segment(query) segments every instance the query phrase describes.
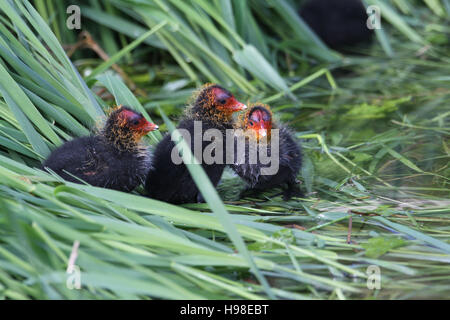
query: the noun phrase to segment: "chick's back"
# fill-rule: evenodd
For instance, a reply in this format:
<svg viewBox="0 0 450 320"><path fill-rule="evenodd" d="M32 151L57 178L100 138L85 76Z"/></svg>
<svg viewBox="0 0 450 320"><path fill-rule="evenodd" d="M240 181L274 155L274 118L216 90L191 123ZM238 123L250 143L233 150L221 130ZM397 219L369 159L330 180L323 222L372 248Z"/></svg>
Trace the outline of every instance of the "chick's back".
<svg viewBox="0 0 450 320"><path fill-rule="evenodd" d="M168 133L158 144L153 156L153 165L147 177L145 186L149 197L159 200L175 204L197 202L202 201L201 195L185 164L174 164L172 157L172 151L175 145ZM202 166L214 186L218 184L225 167L225 164L205 164L202 160ZM191 139L191 151L194 152L194 121L187 119L180 122L178 129L185 129L190 133ZM205 130L215 128L215 125L206 121L202 121L202 137ZM206 146L212 142L202 141L202 154Z"/></svg>
<svg viewBox="0 0 450 320"><path fill-rule="evenodd" d="M86 136L69 141L53 151L46 161L42 165L44 170L46 166L64 179L68 181L80 183L80 179L94 186L104 187L117 190L128 191L133 189L142 182L149 168L149 155L143 150L139 154L123 153L118 153L110 146L104 142L100 136Z"/></svg>

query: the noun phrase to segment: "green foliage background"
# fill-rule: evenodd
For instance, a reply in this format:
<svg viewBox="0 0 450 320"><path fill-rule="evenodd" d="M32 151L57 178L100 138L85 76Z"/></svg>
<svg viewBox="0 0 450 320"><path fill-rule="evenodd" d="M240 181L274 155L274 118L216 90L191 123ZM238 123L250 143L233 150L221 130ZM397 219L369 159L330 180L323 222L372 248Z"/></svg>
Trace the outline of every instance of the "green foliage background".
<svg viewBox="0 0 450 320"><path fill-rule="evenodd" d="M77 32L66 27L68 1L36 0L0 0L0 299L265 299L394 299L450 297L449 107L450 97L449 0L366 0L382 8L383 26L372 46L353 48L344 56L325 47L296 14L299 2L284 0L186 0L139 0L79 1L82 14L82 28L92 36L91 49L79 47L70 58L66 54L79 39ZM276 189L239 200L242 182L227 170L217 193L197 164L189 167L208 203L176 206L141 197L142 187L130 194L67 182L37 169L49 152L68 139L85 135L104 118L105 110L113 104L127 104L141 111L148 119L160 124L163 132L172 129L194 89L206 81L222 83L243 100L269 102L278 118L296 132L306 154L301 178L307 196L284 202ZM81 270L81 290L68 290L66 270L74 241L80 242L76 264ZM380 266L382 274L382 290L368 290L366 284L368 265ZM154 145L161 137L160 133L149 134L147 142ZM110 57L106 61L99 58L99 47Z"/></svg>

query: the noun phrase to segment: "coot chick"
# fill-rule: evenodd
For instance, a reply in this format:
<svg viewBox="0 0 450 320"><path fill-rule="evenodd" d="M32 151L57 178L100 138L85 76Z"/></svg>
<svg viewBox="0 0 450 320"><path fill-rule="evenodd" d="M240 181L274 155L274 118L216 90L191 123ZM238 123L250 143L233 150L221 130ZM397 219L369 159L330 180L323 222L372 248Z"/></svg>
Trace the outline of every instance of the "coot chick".
<svg viewBox="0 0 450 320"><path fill-rule="evenodd" d="M177 129L184 129L190 136L190 143L191 151L195 154L194 145L194 140L200 140L201 144L201 156L205 149L211 142L202 140L205 131L212 129L218 129L222 135L224 146L225 144L225 130L233 128L232 119L232 113L247 108L244 104L236 100L232 93L220 86L215 84L205 84L194 96L194 101L192 105L188 107L184 116L180 121ZM176 145L171 139L171 135L167 134L160 142L157 146L154 154L152 167L147 177L145 186L149 197L159 200L175 204L202 202L204 201L196 185L184 163L174 163L172 156L173 149ZM225 167L225 159L219 163L214 163L208 164L197 157L206 173L214 186L218 184ZM202 129L197 131L197 137L194 136L194 130L195 122L197 122L197 129L200 122Z"/></svg>
<svg viewBox="0 0 450 320"><path fill-rule="evenodd" d="M130 191L142 183L150 167L150 156L148 148L141 143L141 138L149 132L158 129L157 125L149 122L139 113L126 106L118 106L109 116L103 128L95 135L77 138L67 142L53 151L43 164L42 169L49 168L67 181L81 183L80 179L92 185L122 191Z"/></svg>
<svg viewBox="0 0 450 320"><path fill-rule="evenodd" d="M248 111L237 121L236 128L244 130L236 130L235 137L235 162L231 167L248 185L250 191L254 192L276 187L280 187L284 190L283 196L286 201L293 196L302 196L299 186L299 182L297 176L301 168L302 161L302 157L300 145L295 140L289 129L283 125L276 123L273 119L272 113L269 106L258 103L249 107ZM245 141L245 147L243 156L238 150L239 140ZM268 159L277 160L279 166L269 163ZM276 138L278 141L278 154L276 150ZM267 159L263 161L261 157L267 154ZM274 130L273 129L278 129L278 136ZM252 151L257 157L251 156ZM273 170L267 171L268 168Z"/></svg>
<svg viewBox="0 0 450 320"><path fill-rule="evenodd" d="M309 26L322 40L328 47L341 51L347 47L366 42L370 42L373 36L373 31L367 27L367 21L368 17L366 9L360 0L310 0L300 7L299 14Z"/></svg>

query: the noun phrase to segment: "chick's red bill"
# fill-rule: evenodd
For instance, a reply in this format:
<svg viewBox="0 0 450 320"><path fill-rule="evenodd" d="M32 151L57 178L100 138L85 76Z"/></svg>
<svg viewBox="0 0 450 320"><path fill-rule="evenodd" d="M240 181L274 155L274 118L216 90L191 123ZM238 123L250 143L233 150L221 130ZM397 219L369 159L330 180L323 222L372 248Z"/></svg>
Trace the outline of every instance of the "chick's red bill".
<svg viewBox="0 0 450 320"><path fill-rule="evenodd" d="M144 118L142 124L140 124L139 128L144 134L148 134L146 133L157 130L159 127L155 124L148 121Z"/></svg>
<svg viewBox="0 0 450 320"><path fill-rule="evenodd" d="M247 109L247 107L245 104L238 101L233 97L229 99L229 101L227 105L227 109L228 109L233 112L241 111Z"/></svg>

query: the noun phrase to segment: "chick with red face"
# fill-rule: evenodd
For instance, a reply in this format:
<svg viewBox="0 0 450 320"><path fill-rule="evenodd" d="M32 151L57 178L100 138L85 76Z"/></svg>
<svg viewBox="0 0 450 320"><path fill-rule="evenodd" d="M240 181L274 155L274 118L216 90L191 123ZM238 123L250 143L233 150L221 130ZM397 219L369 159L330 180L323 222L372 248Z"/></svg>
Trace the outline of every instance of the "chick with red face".
<svg viewBox="0 0 450 320"><path fill-rule="evenodd" d="M194 96L194 101L187 109L185 114L179 123L177 129L183 129L190 134L191 151L194 153L194 144L196 140L195 133L199 134L203 137L204 132L210 129L218 129L222 135L223 141L225 141L225 130L233 128L232 116L234 112L242 110L246 108L244 104L236 100L233 94L219 85L213 84L205 84ZM184 163L179 164L173 163L172 154L175 144L171 139L171 135L166 135L157 146L154 155L152 168L147 177L145 186L149 197L167 202L176 204L185 203L203 202L203 199L187 168ZM220 163L207 164L202 160L202 166L214 186L217 186L225 167L225 159ZM201 154L210 143L201 139ZM201 131L196 133L194 129L195 122L201 122Z"/></svg>
<svg viewBox="0 0 450 320"><path fill-rule="evenodd" d="M250 108L248 113L244 117L244 123L243 127L250 132L252 132L257 141L265 137L269 140L271 138L272 120L272 114L268 108L263 106L257 106Z"/></svg>
<svg viewBox="0 0 450 320"><path fill-rule="evenodd" d="M141 142L141 138L151 131L158 130L158 126L147 121L143 115L126 106L119 106L111 112L103 128L96 134L90 136L77 138L67 142L53 151L43 164L43 169L49 169L68 181L80 183L85 182L91 185L123 191L131 191L143 182L151 164L149 149Z"/></svg>
<svg viewBox="0 0 450 320"><path fill-rule="evenodd" d="M231 167L248 185L249 190L258 191L276 187L280 187L284 190L283 194L286 201L293 196L299 196L302 194L299 188L299 184L297 177L301 168L302 160L301 148L288 128L275 122L269 106L259 103L249 106L248 111L241 116L235 125L236 129L235 138L235 162ZM278 134L277 139L278 145L278 169L270 174L264 174L262 169L271 166L265 161L261 162L262 150L269 157L277 154L273 148L276 146L272 136L273 129L278 129ZM238 145L239 141L245 141L244 155L240 155L238 151ZM255 163L250 154L252 151L256 154Z"/></svg>

